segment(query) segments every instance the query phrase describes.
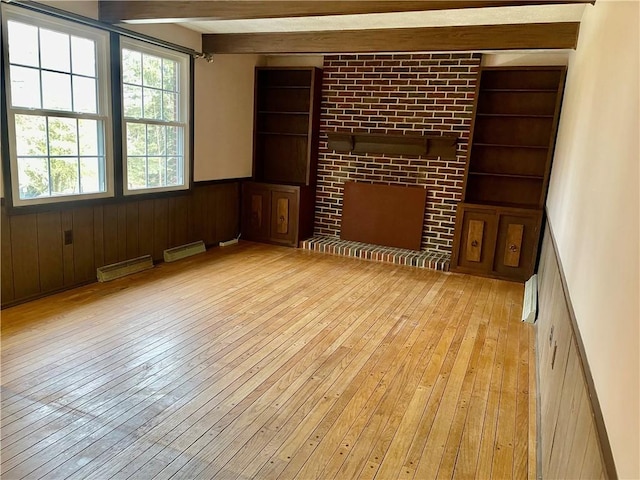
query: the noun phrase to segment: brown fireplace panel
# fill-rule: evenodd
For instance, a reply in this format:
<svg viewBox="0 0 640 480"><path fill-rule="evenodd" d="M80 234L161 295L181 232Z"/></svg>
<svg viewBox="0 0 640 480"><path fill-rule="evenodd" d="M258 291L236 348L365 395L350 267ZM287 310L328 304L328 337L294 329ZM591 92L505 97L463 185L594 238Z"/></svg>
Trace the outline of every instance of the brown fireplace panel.
<svg viewBox="0 0 640 480"><path fill-rule="evenodd" d="M341 239L414 250L420 250L426 199L426 189L421 187L392 186L379 184L372 184L356 182L345 182L344 186L343 205L341 223Z"/></svg>

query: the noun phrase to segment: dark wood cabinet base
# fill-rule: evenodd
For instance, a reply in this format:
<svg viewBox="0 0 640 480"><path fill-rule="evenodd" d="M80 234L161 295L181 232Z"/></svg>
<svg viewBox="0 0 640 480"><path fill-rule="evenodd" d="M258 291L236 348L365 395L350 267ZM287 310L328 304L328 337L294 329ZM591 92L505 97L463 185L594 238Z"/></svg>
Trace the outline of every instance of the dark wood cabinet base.
<svg viewBox="0 0 640 480"><path fill-rule="evenodd" d="M252 182L244 182L242 189L242 235L244 239L293 247L297 247L301 241L313 236L313 214L315 206L315 187L307 186L298 186Z"/></svg>
<svg viewBox="0 0 640 480"><path fill-rule="evenodd" d="M451 270L455 272L483 275L510 280L525 281L533 274L538 246L543 211L536 209L523 209L470 204L459 204L456 220L456 235L455 244L459 247L453 251Z"/></svg>

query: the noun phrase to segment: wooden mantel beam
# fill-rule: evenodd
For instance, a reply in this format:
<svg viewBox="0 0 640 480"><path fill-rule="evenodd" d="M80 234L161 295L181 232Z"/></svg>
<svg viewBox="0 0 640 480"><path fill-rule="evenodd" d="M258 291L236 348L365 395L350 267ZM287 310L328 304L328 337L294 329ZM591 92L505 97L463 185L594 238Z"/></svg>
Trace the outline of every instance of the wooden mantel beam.
<svg viewBox="0 0 640 480"><path fill-rule="evenodd" d="M252 53L273 54L296 53L353 53L376 52L447 51L525 50L534 49L575 49L578 37L579 23L541 23L537 24L516 24L417 28L340 31L235 34L206 34L202 36L203 50L212 53Z"/></svg>
<svg viewBox="0 0 640 480"><path fill-rule="evenodd" d="M491 7L503 7L528 5L575 4L594 3L596 0L415 0L411 1L399 0L312 0L302 1L280 0L194 0L190 1L172 0L167 1L147 0L99 0L99 20L109 23L134 22L145 23L176 21L217 20L270 18L400 12Z"/></svg>

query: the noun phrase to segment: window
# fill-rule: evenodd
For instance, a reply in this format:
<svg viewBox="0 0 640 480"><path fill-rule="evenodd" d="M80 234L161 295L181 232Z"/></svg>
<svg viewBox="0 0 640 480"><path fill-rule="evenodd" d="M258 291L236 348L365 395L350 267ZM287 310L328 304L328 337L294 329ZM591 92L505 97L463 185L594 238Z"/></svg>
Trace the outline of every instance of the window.
<svg viewBox="0 0 640 480"><path fill-rule="evenodd" d="M189 188L189 55L127 39L122 39L121 46L124 167L124 194L132 194L151 191L181 190Z"/></svg>
<svg viewBox="0 0 640 480"><path fill-rule="evenodd" d="M109 98L109 37L106 32L10 7L4 7L3 40L8 47L5 52L8 128L9 132L12 194L14 206L54 202L65 200L113 196L113 163Z"/></svg>
<svg viewBox="0 0 640 480"><path fill-rule="evenodd" d="M191 55L147 42L109 33L90 20L67 20L2 3L3 69L6 92L0 92L6 100L7 122L2 133L9 164L12 205L17 207L68 201L190 189L191 91ZM110 65L121 65L121 78L111 85ZM122 107L122 117L114 120L111 107ZM122 145L114 140L114 136L123 140Z"/></svg>

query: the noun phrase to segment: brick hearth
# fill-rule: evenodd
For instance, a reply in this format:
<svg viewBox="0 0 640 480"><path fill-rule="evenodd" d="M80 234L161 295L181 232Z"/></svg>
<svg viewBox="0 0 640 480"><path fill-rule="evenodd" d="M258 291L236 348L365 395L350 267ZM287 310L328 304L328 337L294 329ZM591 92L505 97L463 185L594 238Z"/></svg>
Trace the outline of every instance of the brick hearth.
<svg viewBox="0 0 640 480"><path fill-rule="evenodd" d="M330 236L318 236L301 242L301 248L329 254L402 265L445 271L449 271L449 254L436 252L407 250L398 248L386 247L345 240Z"/></svg>

